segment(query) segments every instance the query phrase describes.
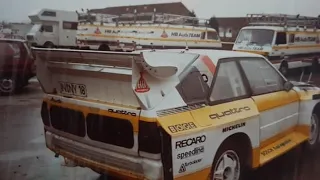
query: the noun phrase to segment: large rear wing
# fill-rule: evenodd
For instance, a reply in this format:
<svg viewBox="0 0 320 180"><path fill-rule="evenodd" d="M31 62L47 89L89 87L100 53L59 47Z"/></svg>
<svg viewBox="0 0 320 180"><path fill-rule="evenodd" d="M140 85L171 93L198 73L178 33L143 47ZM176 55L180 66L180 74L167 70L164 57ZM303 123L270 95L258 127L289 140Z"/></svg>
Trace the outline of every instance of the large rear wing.
<svg viewBox="0 0 320 180"><path fill-rule="evenodd" d="M151 51L129 52L111 52L83 50L57 49L37 48L31 48L36 57L37 77L41 85L44 92L50 94L57 94L62 96L77 97L128 105L141 106L137 100L140 95L141 91L135 89L139 86L142 90L145 86L144 94L151 92L150 86L157 86L154 82L161 82L178 75L194 60L199 56L195 54L191 54L174 52L155 52ZM148 81L148 85L141 83L141 78Z"/></svg>

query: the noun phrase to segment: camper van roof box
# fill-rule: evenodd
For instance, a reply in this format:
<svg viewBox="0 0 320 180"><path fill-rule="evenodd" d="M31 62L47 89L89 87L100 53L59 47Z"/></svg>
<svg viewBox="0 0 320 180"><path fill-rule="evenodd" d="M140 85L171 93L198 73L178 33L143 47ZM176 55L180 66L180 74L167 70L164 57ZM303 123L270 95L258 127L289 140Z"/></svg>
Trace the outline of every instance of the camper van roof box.
<svg viewBox="0 0 320 180"><path fill-rule="evenodd" d="M111 22L121 24L161 24L182 25L186 25L200 27L208 27L209 25L209 20L207 19L203 19L195 17L178 15L174 14L162 13L155 12L145 13L136 13L116 15L100 14L88 12L86 13L79 13L78 12L79 22L88 23L100 22L101 23L109 23Z"/></svg>
<svg viewBox="0 0 320 180"><path fill-rule="evenodd" d="M295 27L299 26L299 27L303 26L304 27L315 28L319 28L320 22L320 17L313 17L296 15L280 14L266 14L260 13L262 14L247 14L247 20L249 25L253 25L258 26L256 25L269 26L282 26Z"/></svg>

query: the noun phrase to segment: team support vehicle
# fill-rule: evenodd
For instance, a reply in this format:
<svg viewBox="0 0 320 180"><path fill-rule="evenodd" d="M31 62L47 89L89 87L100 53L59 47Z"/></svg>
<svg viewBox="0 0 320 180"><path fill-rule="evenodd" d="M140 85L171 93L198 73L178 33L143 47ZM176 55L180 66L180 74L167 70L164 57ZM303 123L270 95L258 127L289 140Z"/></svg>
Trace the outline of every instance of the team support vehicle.
<svg viewBox="0 0 320 180"><path fill-rule="evenodd" d="M29 80L36 75L35 67L34 58L31 52L30 48L25 40L20 39L4 38L0 38L0 95L11 95L18 91L22 90L26 86L29 84Z"/></svg>
<svg viewBox="0 0 320 180"><path fill-rule="evenodd" d="M241 29L237 37L233 47L233 51L242 51L260 54L266 56L285 76L289 69L305 67L311 66L313 63L317 65L319 60L320 52L320 17L309 17L297 15L277 14L248 14L247 17L249 24Z"/></svg>
<svg viewBox="0 0 320 180"><path fill-rule="evenodd" d="M114 16L105 14L85 13L79 13L79 23L77 41L80 47L88 47L91 49L105 50L122 51L131 51L145 49L182 49L187 46L193 49L219 49L223 47L219 36L215 29L209 27L209 20L186 16L172 14L160 13L156 12L157 11L150 13L121 14L120 16Z"/></svg>
<svg viewBox="0 0 320 180"><path fill-rule="evenodd" d="M171 14L159 13L146 13L124 14L118 16L114 15L104 14L85 12L57 10L45 8L30 14L29 17L34 24L30 31L25 37L31 45L37 47L75 48L106 51L131 51L145 49L176 49L185 47L201 49L218 49L222 48L222 43L215 29L209 27L209 21L205 19Z"/></svg>
<svg viewBox="0 0 320 180"><path fill-rule="evenodd" d="M260 167L297 146L303 144L307 150L313 150L318 144L320 105L320 88L301 82L289 82L264 56L252 53L218 50L147 50L131 52L105 52L99 51L32 48L36 55L37 75L40 84L45 94L41 110L46 146L58 156L62 156L68 161L77 166L88 167L101 174L106 173L126 179L214 179L230 179L237 180L243 177L248 170Z"/></svg>

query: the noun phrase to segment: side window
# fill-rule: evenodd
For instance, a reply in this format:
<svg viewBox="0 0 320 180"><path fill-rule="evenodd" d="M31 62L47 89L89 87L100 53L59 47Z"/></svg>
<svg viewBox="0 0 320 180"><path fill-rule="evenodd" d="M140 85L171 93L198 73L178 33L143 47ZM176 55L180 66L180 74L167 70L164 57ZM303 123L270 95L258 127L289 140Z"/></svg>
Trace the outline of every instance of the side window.
<svg viewBox="0 0 320 180"><path fill-rule="evenodd" d="M41 30L44 32L53 32L53 26L47 25L42 25Z"/></svg>
<svg viewBox="0 0 320 180"><path fill-rule="evenodd" d="M286 33L284 32L277 32L276 39L276 44L278 45L283 44L287 44L287 42Z"/></svg>
<svg viewBox="0 0 320 180"><path fill-rule="evenodd" d="M244 60L240 60L240 63L244 70L246 76L249 82L253 95L257 95L274 92L284 90L284 80L278 72L268 63L263 59L248 59Z"/></svg>
<svg viewBox="0 0 320 180"><path fill-rule="evenodd" d="M76 30L77 30L78 23L76 22L68 22L64 21L63 24L63 29Z"/></svg>
<svg viewBox="0 0 320 180"><path fill-rule="evenodd" d="M290 34L289 37L289 43L292 43L290 44L294 43L295 38L295 34Z"/></svg>
<svg viewBox="0 0 320 180"><path fill-rule="evenodd" d="M201 39L205 39L206 32L202 32L201 35Z"/></svg>
<svg viewBox="0 0 320 180"><path fill-rule="evenodd" d="M208 31L207 34L207 39L213 40L217 40L218 38L218 37L217 33L212 31Z"/></svg>
<svg viewBox="0 0 320 180"><path fill-rule="evenodd" d="M230 100L236 98L242 97L248 95L248 93L246 89L240 72L236 62L234 61L226 61L228 62L223 62L219 65L218 69L213 86L212 92L210 96L210 101Z"/></svg>
<svg viewBox="0 0 320 180"><path fill-rule="evenodd" d="M178 86L176 87L183 99L187 104L191 104L205 101L207 97L209 88L207 84L204 81L202 75L199 70L195 67L193 67L193 68L189 74L185 77L184 78Z"/></svg>

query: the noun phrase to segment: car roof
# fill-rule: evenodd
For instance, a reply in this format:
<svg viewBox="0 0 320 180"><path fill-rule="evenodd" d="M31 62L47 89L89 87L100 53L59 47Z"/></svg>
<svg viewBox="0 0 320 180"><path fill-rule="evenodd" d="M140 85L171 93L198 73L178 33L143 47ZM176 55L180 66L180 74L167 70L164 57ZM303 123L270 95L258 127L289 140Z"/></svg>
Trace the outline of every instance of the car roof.
<svg viewBox="0 0 320 180"><path fill-rule="evenodd" d="M216 66L219 59L220 60L227 58L247 57L253 57L260 58L264 56L257 54L253 53L234 51L229 50L225 50L201 49L188 49L190 50L182 49L166 49L164 50L155 50L155 52L177 52L181 53L181 52L193 54L197 54L201 56L208 56ZM142 52L149 51L151 50L142 50L138 52Z"/></svg>
<svg viewBox="0 0 320 180"><path fill-rule="evenodd" d="M26 42L26 40L20 39L14 39L4 38L0 38L0 41L6 41L19 42Z"/></svg>

